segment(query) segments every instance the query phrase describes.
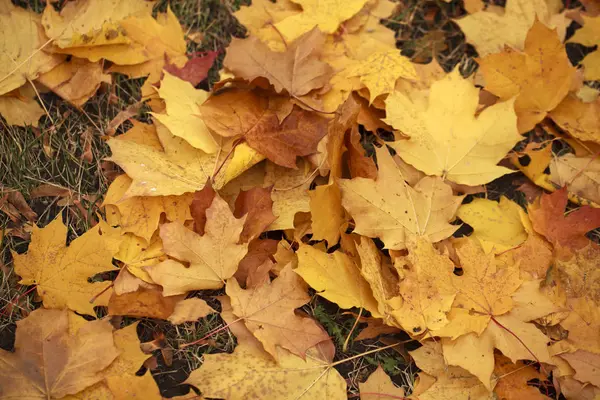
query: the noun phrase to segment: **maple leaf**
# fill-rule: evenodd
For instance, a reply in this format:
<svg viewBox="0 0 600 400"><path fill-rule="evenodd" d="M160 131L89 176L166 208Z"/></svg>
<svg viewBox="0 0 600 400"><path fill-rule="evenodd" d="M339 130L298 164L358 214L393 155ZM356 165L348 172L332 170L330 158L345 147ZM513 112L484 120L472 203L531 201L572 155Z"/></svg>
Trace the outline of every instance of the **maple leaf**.
<svg viewBox="0 0 600 400"><path fill-rule="evenodd" d="M249 242L253 239L257 238L261 233L267 229L276 218L272 211L273 203L271 196L272 187L266 188L255 187L247 191L241 191L236 199L235 203L234 216L237 218L241 218L246 215L244 227L240 236L240 242L243 243Z"/></svg>
<svg viewBox="0 0 600 400"><path fill-rule="evenodd" d="M362 400L375 400L398 399L404 398L404 389L395 386L390 377L384 372L383 368L379 365L375 371L370 375L366 382L362 383L359 383L360 395Z"/></svg>
<svg viewBox="0 0 600 400"><path fill-rule="evenodd" d="M574 378L581 382L588 382L595 386L600 387L600 355L580 350L578 350L573 353L560 354L560 357L568 361L575 371Z"/></svg>
<svg viewBox="0 0 600 400"><path fill-rule="evenodd" d="M110 186L104 198L103 206L112 205L118 209L119 216L111 225L119 225L123 233L129 232L144 239L149 242L158 227L161 216L164 212L168 221L178 221L182 223L192 219L190 212L190 205L192 201L191 193L180 196L160 196L148 197L138 196L125 198L125 194L133 181L126 175L119 175Z"/></svg>
<svg viewBox="0 0 600 400"><path fill-rule="evenodd" d="M600 203L600 160L596 157L577 157L572 154L566 154L560 157L554 157L550 163L550 175L548 179L554 187L562 187L566 186L568 190L569 199L579 204L591 204L597 208Z"/></svg>
<svg viewBox="0 0 600 400"><path fill-rule="evenodd" d="M272 108L269 99L261 96L253 92L232 90L219 95L213 96L202 106L201 112L208 127L220 135L227 137L240 135L251 147L275 163L288 168L296 168L296 157L309 155L316 152L318 143L327 133L328 120L318 115L293 106L289 113L281 123L276 109Z"/></svg>
<svg viewBox="0 0 600 400"><path fill-rule="evenodd" d="M314 240L326 240L329 247L333 246L339 241L340 233L343 225L346 221L344 217L344 212L341 202L341 192L339 186L335 183L318 186L315 189L308 192L310 199L310 207L312 223L313 236Z"/></svg>
<svg viewBox="0 0 600 400"><path fill-rule="evenodd" d="M381 254L373 242L365 237L361 237L356 249L361 261L361 273L365 279L370 285L374 296L378 304L378 312L382 317L387 325L394 326L399 325L392 316L392 312L402 306L402 299L399 293L399 279L392 270L391 266L384 264Z"/></svg>
<svg viewBox="0 0 600 400"><path fill-rule="evenodd" d="M273 258L278 249L278 241L271 239L254 239L248 243L248 252L240 262L237 270L234 277L240 282L247 282L248 277L262 265ZM287 262L281 262L282 265L287 265Z"/></svg>
<svg viewBox="0 0 600 400"><path fill-rule="evenodd" d="M110 282L88 282L89 278L99 273L117 269L112 264L113 255L118 251L118 245L103 238L99 224L92 228L66 246L67 229L60 215L44 228L33 227L31 246L26 254L13 254L15 271L22 278L19 283L26 285L37 285L37 290L46 308L67 308L84 314L95 315L93 307L97 305L106 305L110 294L106 293L97 298L93 305L90 301L110 286Z"/></svg>
<svg viewBox="0 0 600 400"><path fill-rule="evenodd" d="M548 338L532 324L523 323L510 315L495 316L495 320L478 336L475 332L466 334L453 341L445 338L442 341L444 356L448 364L460 366L479 378L484 385L491 390L492 386L490 380L494 367L494 349L496 348L514 362L525 359L533 359L539 362L550 362L550 357L547 347Z"/></svg>
<svg viewBox="0 0 600 400"><path fill-rule="evenodd" d="M140 286L136 291L121 294L113 293L108 304L108 311L109 315L127 316L135 317L154 318L167 320L174 312L176 305L179 301L183 300L184 295L174 296L165 296L158 286L154 285L149 288Z"/></svg>
<svg viewBox="0 0 600 400"><path fill-rule="evenodd" d="M277 30L273 28L274 24L290 16L297 14L301 11L300 7L290 0L281 0L274 3L268 0L257 0L249 6L242 5L234 14L237 20L247 29L250 34L269 46L273 51L285 51L286 45L282 37Z"/></svg>
<svg viewBox="0 0 600 400"><path fill-rule="evenodd" d="M407 234L428 237L430 241L435 242L448 237L458 228L449 224L461 202L462 197L452 195L452 189L438 178L425 177L413 188L406 183L404 177L386 148L376 149L379 166L378 178L374 181L366 178L342 179L338 180L342 193L342 203L356 222L355 232L362 235L380 238L388 249L402 249L406 247L405 242Z"/></svg>
<svg viewBox="0 0 600 400"><path fill-rule="evenodd" d="M265 350L274 357L278 356L277 346L282 347L301 357L306 357L306 351L320 342L328 339L327 333L313 319L300 317L294 313L294 309L302 306L310 300L306 285L298 275L288 265L280 272L279 277L272 281L251 289L242 290L235 279L227 280L226 293L231 299L233 312L237 317L242 318L246 326L263 345Z"/></svg>
<svg viewBox="0 0 600 400"><path fill-rule="evenodd" d="M490 11L480 11L455 21L467 37L467 41L473 43L477 51L481 57L502 51L506 45L518 50L522 50L528 30L530 29L537 17L542 22L551 28L559 27L559 38L563 39L566 27L566 21L564 15L551 16L545 0L507 0L505 12L502 16Z"/></svg>
<svg viewBox="0 0 600 400"><path fill-rule="evenodd" d="M110 75L104 73L100 63L93 63L83 59L71 58L71 60L63 62L55 67L51 70L40 75L36 80L61 97L77 107L81 107L84 104L94 95L102 83L111 83L111 79Z"/></svg>
<svg viewBox="0 0 600 400"><path fill-rule="evenodd" d="M416 98L412 99L399 92L394 92L386 98L387 123L409 136L409 139L390 143L403 160L429 175L441 176L454 182L473 186L486 183L513 171L496 165L521 138L517 131L516 117L514 109L514 99L488 107L475 118L480 91L469 81L461 77L460 72L456 69L443 79L432 84L427 105Z"/></svg>
<svg viewBox="0 0 600 400"><path fill-rule="evenodd" d="M217 195L206 212L207 219L204 236L200 236L180 223L169 223L161 225L160 232L165 253L176 259L189 262L191 266L187 267L173 260L168 260L156 265L146 268L149 274L155 282L163 286L165 294L168 296L194 290L221 288L227 279L233 276L237 269L239 263L247 252L248 244L237 244L246 218L236 219L224 200Z"/></svg>
<svg viewBox="0 0 600 400"><path fill-rule="evenodd" d="M597 46L600 42L600 16L591 17L593 16L582 15L583 21L583 27L575 32L575 33L567 42L579 43L585 46ZM585 56L581 64L585 67L584 76L586 80L596 80L600 79L600 69L598 65L600 61L600 54L597 50Z"/></svg>
<svg viewBox="0 0 600 400"><path fill-rule="evenodd" d="M556 246L566 247L575 250L585 247L589 243L589 239L585 235L587 232L600 226L600 210L588 206L584 206L572 212L565 216L565 209L568 203L566 186L550 194L544 194L533 204L529 206L529 214L534 230L546 238Z"/></svg>
<svg viewBox="0 0 600 400"><path fill-rule="evenodd" d="M391 50L389 51L374 53L365 59L350 67L349 66L348 76L359 76L363 84L369 89L370 98L371 104L379 95L389 93L393 91L397 80L401 78L416 80L417 74L414 67L408 58L401 55L398 50Z"/></svg>
<svg viewBox="0 0 600 400"><path fill-rule="evenodd" d="M312 182L313 171L308 171L309 163L302 160L299 160L297 169L289 169L270 163L267 164L264 180L264 186L273 186L271 197L273 201L273 213L277 218L269 227L270 230L288 229L294 229L294 218L297 213L310 211L310 199L308 190Z"/></svg>
<svg viewBox="0 0 600 400"><path fill-rule="evenodd" d="M276 354L278 362L274 362L269 355L260 350L244 344L239 344L232 354L205 354L202 366L198 369L193 371L185 382L199 388L205 396L238 400L254 399L259 400L277 399L286 400L292 400L302 397L318 400L343 400L347 399L346 390L346 382L337 371L311 351L305 360L279 347Z"/></svg>
<svg viewBox="0 0 600 400"><path fill-rule="evenodd" d="M107 140L112 152L110 159L124 169L127 174L133 181L124 197L139 196L154 196L177 195L202 189L214 170L216 163L220 160L217 154L211 155L194 148L184 140L173 136L161 123L147 124L136 122L132 130L142 131L144 135L155 137L151 145L130 140L127 134ZM243 157L237 158L237 153L248 149L239 144L235 149L234 156L227 161L215 178L215 186L220 187L258 162L260 158L253 158L254 153L247 157L247 152Z"/></svg>
<svg viewBox="0 0 600 400"><path fill-rule="evenodd" d="M41 116L45 115L44 111L36 101L32 97L25 94L20 89L12 91L7 94L0 96L0 113L9 125L22 126L24 127L30 125L34 127L38 127L38 122Z"/></svg>
<svg viewBox="0 0 600 400"><path fill-rule="evenodd" d="M69 327L69 312L65 310L48 310L43 308L34 311L26 318L17 322L17 334L15 344L15 352L0 351L0 381L3 397L40 399L59 398L76 393L102 380L105 375L104 371L119 354L113 340L112 327L108 320L98 320L87 322L75 333L71 333Z"/></svg>
<svg viewBox="0 0 600 400"><path fill-rule="evenodd" d="M148 357L140 348L140 343L136 332L139 322L135 322L125 328L115 331L113 335L115 345L120 354L117 357L103 373L105 377L103 381L86 389L82 392L77 393L76 398L92 399L95 398L103 398L104 394L107 390L111 391L114 399L122 399L134 397L141 397L152 400L159 400L162 398L157 385L149 372L139 377L136 374ZM83 327L86 322L78 319L77 324Z"/></svg>
<svg viewBox="0 0 600 400"><path fill-rule="evenodd" d="M359 12L367 2L367 0L352 0L348 1L338 0L292 0L296 3L302 6L303 12L286 18L275 25L276 29L289 41L297 39L299 40L301 36L312 29L316 26L323 32L332 34L337 31L340 24L349 19Z"/></svg>
<svg viewBox="0 0 600 400"><path fill-rule="evenodd" d="M206 211L211 205L216 195L215 191L212 187L210 179L202 189L194 193L192 201L190 205L190 212L194 221L194 231L200 235L204 235L206 222L207 222Z"/></svg>
<svg viewBox="0 0 600 400"><path fill-rule="evenodd" d="M206 301L196 297L182 300L176 304L172 314L168 317L168 321L175 325L184 323L185 322L194 322L216 311L206 303Z"/></svg>
<svg viewBox="0 0 600 400"><path fill-rule="evenodd" d="M170 74L190 83L194 87L207 78L209 70L210 70L215 60L219 53L215 51L209 51L200 56L195 56L189 59L184 66L180 68L175 64L171 64L167 61L163 69Z"/></svg>
<svg viewBox="0 0 600 400"><path fill-rule="evenodd" d="M457 293L452 281L454 265L448 257L437 252L431 243L423 239L417 239L416 243L412 241L408 243L409 255L395 260L396 269L403 276L399 283L399 293L404 300L401 307L393 310L391 314L404 330L413 334L421 334L427 329L435 330L445 326L448 322L446 314L450 309Z"/></svg>
<svg viewBox="0 0 600 400"><path fill-rule="evenodd" d="M537 19L527 34L525 42L525 52L521 53L511 50L486 56L479 61L482 73L486 83L485 89L505 101L517 96L514 106L518 117L518 124L519 132L523 133L529 131L563 100L568 93L574 78L576 69L571 65L564 46L555 31L547 27Z"/></svg>
<svg viewBox="0 0 600 400"><path fill-rule="evenodd" d="M199 111L199 107L208 97L208 92L195 88L188 82L178 78L165 71L158 92L159 96L165 101L166 107L166 114L151 113L155 118L168 128L171 133L176 136L185 139L190 145L207 153L213 153L217 151L219 147L202 119Z"/></svg>
<svg viewBox="0 0 600 400"><path fill-rule="evenodd" d="M561 322L561 326L569 331L568 341L574 344L580 349L596 353L600 352L600 338L597 334L600 324L600 278L597 266L600 258L600 246L594 243L588 242L588 246L571 251L561 251L556 261L557 273L552 276L549 285L558 285L565 297L564 302L567 307L571 311L567 318Z"/></svg>
<svg viewBox="0 0 600 400"><path fill-rule="evenodd" d="M528 381L536 379L542 382L546 380L546 376L536 370L533 366L526 364L521 361L515 363L511 362L508 358L497 354L495 357L495 363L494 374L499 377L498 381L494 388L494 392L502 399L523 399L542 400L550 398L543 395L537 387L528 385Z"/></svg>
<svg viewBox="0 0 600 400"><path fill-rule="evenodd" d="M81 2L66 4L59 13L52 7L45 7L42 20L48 36L53 38L54 44L61 48L88 46L95 46L128 43L126 33L120 23L126 18L133 15L150 15L152 11L152 4L141 0L136 0L124 2L116 0L110 0L109 5L99 0L85 0Z"/></svg>
<svg viewBox="0 0 600 400"><path fill-rule="evenodd" d="M468 224L474 229L473 236L478 239L483 248L486 253L494 252L495 254L502 253L518 246L526 240L528 236L522 221L523 218L527 218L520 206L503 196L499 202L481 198L476 198L470 203L461 205L456 215L464 222Z"/></svg>
<svg viewBox="0 0 600 400"><path fill-rule="evenodd" d="M596 99L595 101L588 103L582 101L574 95L571 94L564 98L562 102L550 113L551 119L572 136L583 141L593 141L600 144L600 136L598 127L600 126L600 99Z"/></svg>
<svg viewBox="0 0 600 400"><path fill-rule="evenodd" d="M252 36L246 39L233 39L230 44L223 65L236 76L251 81L260 77L266 78L274 87L276 92L280 93L284 90L294 97L305 95L312 90L323 87L329 80L332 74L331 67L318 59L318 52L324 41L324 37L316 28L302 36L288 46L285 52L273 52L258 39Z"/></svg>
<svg viewBox="0 0 600 400"><path fill-rule="evenodd" d="M328 254L307 245L302 244L297 251L299 265L294 271L298 274L323 297L337 304L342 308L348 309L354 307L364 308L370 312L378 318L378 305L371 292L369 285L361 275L359 268L349 256L339 251Z"/></svg>
<svg viewBox="0 0 600 400"><path fill-rule="evenodd" d="M473 399L495 399L494 394L489 391L478 379L460 367L446 365L442 351L441 343L437 342L427 341L419 349L409 352L416 364L423 372L419 374L419 383L415 388L413 394L420 399L431 400L436 400L441 398L454 400ZM429 377L434 380L424 379ZM428 386L426 382L430 382Z"/></svg>
<svg viewBox="0 0 600 400"><path fill-rule="evenodd" d="M41 17L33 11L29 11L19 7L14 7L11 3L6 9L0 12L0 24L3 28L0 34L0 77L0 95L7 93L23 85L29 80L35 79L41 74L49 71L64 60L63 56L49 54L38 50L43 47L46 40L42 32Z"/></svg>
<svg viewBox="0 0 600 400"><path fill-rule="evenodd" d="M125 263L124 267L132 274L136 277L148 283L154 283L143 267L156 264L167 258L163 251L163 245L157 230L149 240L142 238L130 233L125 233L123 236L121 232L115 232L115 239L119 244L119 250L114 256L115 259ZM104 221L100 221L101 229L104 229Z"/></svg>

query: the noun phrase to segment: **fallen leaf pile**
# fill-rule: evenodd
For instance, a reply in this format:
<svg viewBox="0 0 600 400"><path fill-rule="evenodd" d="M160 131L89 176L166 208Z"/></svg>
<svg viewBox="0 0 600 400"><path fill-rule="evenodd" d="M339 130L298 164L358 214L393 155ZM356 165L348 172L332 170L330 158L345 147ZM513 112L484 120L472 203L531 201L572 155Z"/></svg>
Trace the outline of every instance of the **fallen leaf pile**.
<svg viewBox="0 0 600 400"><path fill-rule="evenodd" d="M5 398L161 398L150 373L138 373L148 356L141 352L135 323L120 329L121 317L156 318L179 324L218 312L203 301L220 290L220 316L238 341L234 351L202 355L201 365L184 381L208 399L347 399L347 381L338 373L335 343L322 325L306 313L314 295L361 314L368 325L357 340L402 331L413 340L409 357L420 370L413 386L399 389L381 367L359 385L361 399L481 399L550 398L551 389L569 399L597 399L600 394L600 244L589 232L600 227L600 101L568 59L565 44L566 15L554 13L544 0L508 0L504 10L469 6L474 12L456 21L479 54L477 77L465 78L458 67L449 72L413 63L396 49L394 33L379 23L396 9L389 0L258 0L234 13L249 32L246 38L234 38L226 51L220 79L209 92L195 87L206 75L216 54L187 59L184 32L172 10L152 15L153 3L141 0L82 0L65 3L60 11L49 4L40 16L3 0L0 7L0 38L0 112L9 124L36 126L44 112L34 97L44 87L79 108L118 73L134 78L146 77L141 98L151 109L144 122L133 119L124 134L107 136L112 161L125 172L113 180L103 200L104 217L80 237L70 237L60 215L46 227L34 227L27 253L12 255L21 285L34 285L43 306L17 323L15 351L0 353L0 397ZM493 181L519 171L527 205L486 190ZM567 41L593 47L600 43L599 18L583 14L583 26ZM599 79L598 49L585 57L580 65L586 80ZM535 134L541 126L553 128L554 138ZM553 155L553 141L564 144L562 152Z"/></svg>

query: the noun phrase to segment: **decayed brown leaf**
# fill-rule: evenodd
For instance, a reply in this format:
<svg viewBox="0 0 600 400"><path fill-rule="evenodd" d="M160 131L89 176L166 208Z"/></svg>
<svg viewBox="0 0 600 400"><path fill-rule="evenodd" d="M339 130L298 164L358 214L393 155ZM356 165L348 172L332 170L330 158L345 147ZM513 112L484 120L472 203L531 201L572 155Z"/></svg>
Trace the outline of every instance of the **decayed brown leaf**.
<svg viewBox="0 0 600 400"><path fill-rule="evenodd" d="M36 399L61 398L67 395L73 395L100 381L106 376L104 371L120 353L113 342L112 327L108 321L96 321L86 322L74 332L70 325L70 318L81 318L64 310L52 310L40 309L32 312L28 318L17 322L18 332L15 343L15 353L2 351L0 355L0 381L3 397L28 398Z"/></svg>

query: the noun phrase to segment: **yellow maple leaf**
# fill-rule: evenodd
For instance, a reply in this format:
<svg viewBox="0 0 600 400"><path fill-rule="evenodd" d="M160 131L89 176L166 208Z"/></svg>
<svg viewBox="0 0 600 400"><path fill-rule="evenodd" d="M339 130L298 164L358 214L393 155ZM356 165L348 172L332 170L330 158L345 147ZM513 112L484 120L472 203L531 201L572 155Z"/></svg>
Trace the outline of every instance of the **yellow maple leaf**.
<svg viewBox="0 0 600 400"><path fill-rule="evenodd" d="M367 0L294 0L295 3L301 5L303 12L284 19L275 25L278 31L284 36L287 41L292 41L317 26L320 31L330 34L336 32L340 24L349 19L359 12L367 2Z"/></svg>
<svg viewBox="0 0 600 400"><path fill-rule="evenodd" d="M111 160L123 168L132 181L124 197L139 196L154 196L177 195L202 189L218 163L224 161L226 155L208 154L193 147L183 139L175 137L161 123L147 124L136 122L133 129L144 131L143 135L155 136L157 140L148 140L143 144L130 140L127 134L109 140L108 144L112 152ZM242 144L235 147L233 158L225 160L225 164L215 177L214 187L219 188L261 160L257 153L246 145Z"/></svg>
<svg viewBox="0 0 600 400"><path fill-rule="evenodd" d="M277 349L277 363L269 355L247 344L239 344L232 354L205 354L202 366L198 369L193 371L185 382L199 388L205 396L233 400L269 400L273 399L286 400L293 400L303 397L317 400L347 400L346 383L337 370L321 359L316 352L309 353L305 360L281 348Z"/></svg>
<svg viewBox="0 0 600 400"><path fill-rule="evenodd" d="M113 341L112 326L108 320L85 321L76 332L71 332L68 310L50 310L41 308L34 311L26 318L17 322L18 333L15 342L15 352L0 350L0 381L3 397L39 399L60 398L74 394L102 380L107 367L120 354ZM83 319L72 314L73 318Z"/></svg>
<svg viewBox="0 0 600 400"><path fill-rule="evenodd" d="M114 242L104 239L100 231L100 224L92 228L66 246L67 227L63 223L60 215L45 228L33 227L32 240L28 252L24 254L13 254L15 271L22 278L20 283L26 285L37 285L37 290L46 308L67 308L84 314L95 315L93 308L96 305L106 305L111 292L105 293L96 299L95 303L90 302L94 297L110 286L110 282L96 282L90 283L88 279L96 274L117 269L112 264L113 255L118 251L118 245Z"/></svg>
<svg viewBox="0 0 600 400"><path fill-rule="evenodd" d="M311 246L302 244L297 252L298 258L298 266L295 270L307 283L317 291L319 295L337 304L342 308L348 309L354 307L364 308L375 316L379 317L377 302L374 298L368 283L363 278L358 267L350 257L340 251L336 251L331 254L325 253Z"/></svg>
<svg viewBox="0 0 600 400"><path fill-rule="evenodd" d="M132 182L131 178L126 175L120 175L113 181L108 189L104 199L103 206L112 205L118 209L119 215L111 225L119 225L123 233L129 232L144 239L149 242L154 233L158 228L161 215L164 213L167 220L173 222L177 221L182 223L193 219L189 209L194 195L190 193L179 196L158 196L148 197L144 196L126 197L125 195Z"/></svg>
<svg viewBox="0 0 600 400"><path fill-rule="evenodd" d="M47 35L53 39L54 44L63 49L71 47L94 46L128 43L127 33L120 24L125 18L134 15L151 15L153 4L142 0L125 1L121 0L86 0L79 2L66 4L59 13L52 7L45 7L42 20Z"/></svg>
<svg viewBox="0 0 600 400"><path fill-rule="evenodd" d="M374 297L378 304L378 313L387 325L394 326L399 325L392 315L393 311L399 309L402 305L403 301L399 292L399 280L391 265L384 264L380 253L373 241L365 237L360 237L360 240L356 248L361 261L361 273L365 279L370 284Z"/></svg>
<svg viewBox="0 0 600 400"><path fill-rule="evenodd" d="M400 326L411 334L420 335L428 329L434 330L445 326L448 322L445 314L450 310L458 290L454 287L453 280L454 263L445 255L439 254L428 240L420 238L416 242L412 241L408 244L409 253L407 257L395 259L397 271L403 275L399 283L399 293L404 300L401 307L394 309L391 313Z"/></svg>
<svg viewBox="0 0 600 400"><path fill-rule="evenodd" d="M195 89L190 83L170 74L170 73L164 70L164 75L157 93L166 103L166 114L151 113L155 118L168 128L171 133L176 136L184 139L194 147L202 150L207 153L213 153L217 151L218 147L217 143L208 129L201 117L199 107L208 97L209 93L203 90Z"/></svg>
<svg viewBox="0 0 600 400"><path fill-rule="evenodd" d="M161 225L160 233L165 253L176 259L189 262L191 266L187 267L173 260L168 260L156 265L146 268L153 281L163 286L163 295L168 296L183 293L191 290L214 289L221 288L227 279L233 276L237 269L239 263L247 251L248 243L238 244L239 237L243 229L245 216L240 219L236 219L225 201L216 195L211 205L206 211L207 219L205 230L205 234L201 236L190 230L180 223L174 222Z"/></svg>
<svg viewBox="0 0 600 400"><path fill-rule="evenodd" d="M550 163L550 175L548 179L554 187L562 187L567 186L569 193L569 199L579 204L584 205L588 204L597 207L600 203L600 160L596 157L577 157L570 153L558 157L554 157Z"/></svg>
<svg viewBox="0 0 600 400"><path fill-rule="evenodd" d="M122 329L115 331L113 335L114 343L120 354L117 357L103 372L104 380L73 396L74 399L85 399L104 398L106 392L111 391L113 400L124 399L135 397L141 397L145 399L156 400L162 399L156 382L148 372L141 376L135 375L149 356L142 352L136 330L139 323L138 321Z"/></svg>
<svg viewBox="0 0 600 400"><path fill-rule="evenodd" d="M411 97L399 92L393 92L386 100L387 123L409 136L409 140L401 140L390 144L398 153L403 160L429 175L440 176L457 183L474 186L487 183L513 170L496 165L521 138L517 130L516 115L514 109L514 99L488 107L475 118L475 114L478 105L479 91L470 81L462 78L457 68L456 69L443 79L432 84L427 103L421 94Z"/></svg>
<svg viewBox="0 0 600 400"><path fill-rule="evenodd" d="M413 396L418 396L419 399L430 400L446 399L453 400L475 399L482 400L491 400L496 399L495 395L484 386L479 379L475 377L460 367L447 365L442 352L442 347L440 342L425 341L419 349L409 352L418 367L423 371L419 375L419 381L413 392Z"/></svg>
<svg viewBox="0 0 600 400"><path fill-rule="evenodd" d="M501 53L491 54L479 60L480 68L486 83L485 89L505 101L517 96L515 103L515 110L517 114L519 132L523 133L529 131L563 100L568 93L575 76L576 69L571 65L564 46L555 31L547 27L537 19L527 34L524 47L524 53L508 50Z"/></svg>
<svg viewBox="0 0 600 400"><path fill-rule="evenodd" d="M406 247L405 242L407 234L427 237L432 243L451 236L458 227L449 224L462 200L462 196L452 196L452 189L438 178L426 177L417 183L414 188L407 184L400 170L386 148L376 149L379 170L377 180L362 178L342 179L338 182L342 191L342 203L356 222L355 233L371 237L379 237L388 249L402 249Z"/></svg>
<svg viewBox="0 0 600 400"><path fill-rule="evenodd" d="M592 141L600 144L600 129L597 128L600 126L600 99L596 99L591 102L584 102L574 95L568 95L555 109L550 112L550 116L555 123L574 137L583 141Z"/></svg>
<svg viewBox="0 0 600 400"><path fill-rule="evenodd" d="M318 186L315 189L308 192L310 199L309 205L311 214L313 235L314 240L326 240L328 247L334 246L339 240L341 228L345 222L344 213L341 202L341 193L339 187L335 182L331 184Z"/></svg>
<svg viewBox="0 0 600 400"><path fill-rule="evenodd" d="M41 74L50 70L63 61L64 56L50 54L39 50L48 44L41 27L41 17L32 11L25 10L19 7L14 7L11 3L8 9L0 12L0 24L3 28L0 32L0 75L0 95L7 93L21 86L29 80L35 79Z"/></svg>
<svg viewBox="0 0 600 400"><path fill-rule="evenodd" d="M267 163L263 187L273 186L271 197L273 201L273 214L278 218L269 226L268 230L290 229L294 229L294 217L299 212L310 212L310 199L308 190L312 182L313 172L309 170L310 164L303 160L299 160L297 169L291 169L280 166L273 163Z"/></svg>
<svg viewBox="0 0 600 400"><path fill-rule="evenodd" d="M533 360L539 362L550 362L550 357L547 346L548 338L533 324L523 322L509 314L494 317L494 319L480 335L476 333L469 333L460 337L456 340L442 339L444 356L448 364L462 367L479 378L486 388L492 390L491 376L494 368L494 348L499 350L514 362L521 360Z"/></svg>
<svg viewBox="0 0 600 400"><path fill-rule="evenodd" d="M38 121L45 113L36 100L28 96L21 95L20 91L16 90L13 92L0 96L0 113L9 125L23 126L24 127L30 125L34 127L38 127Z"/></svg>
<svg viewBox="0 0 600 400"><path fill-rule="evenodd" d="M280 0L276 2L272 2L268 0L256 0L249 6L243 6L233 14L239 22L246 27L250 34L256 37L274 51L285 51L286 45L278 31L274 27L275 24L288 17L292 16L301 12L301 8L290 0Z"/></svg>
<svg viewBox="0 0 600 400"><path fill-rule="evenodd" d="M478 239L482 247L486 253L492 252L496 254L501 253L518 246L526 240L528 236L524 226L522 220L527 218L524 212L519 205L502 196L499 202L480 198L473 199L472 203L464 204L458 209L457 216L463 221L471 226L474 231L472 236Z"/></svg>
<svg viewBox="0 0 600 400"><path fill-rule="evenodd" d="M93 63L83 59L78 59L73 57L71 60L63 62L51 70L41 75L37 78L37 82L42 84L65 100L79 108L88 101L96 92L102 83L111 83L111 79L110 75L104 73L101 63L97 62Z"/></svg>
<svg viewBox="0 0 600 400"><path fill-rule="evenodd" d="M506 45L518 50L522 50L528 30L530 29L537 17L540 21L552 28L557 27L559 31L559 38L563 39L566 28L566 18L562 14L554 16L550 14L545 0L507 0L505 12L503 16L491 11L478 11L456 21L467 37L467 41L473 43L477 51L481 57L494 53L502 51Z"/></svg>
<svg viewBox="0 0 600 400"><path fill-rule="evenodd" d="M401 78L416 80L417 76L416 70L408 58L401 55L398 50L392 50L388 51L374 53L350 67L347 76L359 76L362 83L369 89L370 99L371 104L379 95L389 93L393 91L397 80Z"/></svg>
<svg viewBox="0 0 600 400"><path fill-rule="evenodd" d="M405 397L404 389L395 386L390 377L385 372L381 366L379 365L375 371L370 375L366 382L362 383L359 383L360 395L361 400L372 400L401 399Z"/></svg>
<svg viewBox="0 0 600 400"><path fill-rule="evenodd" d="M310 299L307 293L307 288L302 278L291 269L291 265L287 265L280 273L277 279L252 288L241 289L236 279L228 279L226 287L226 294L230 297L233 313L238 317L243 319L245 325L262 344L265 350L274 357L278 356L277 348L282 347L299 356L304 358L308 349L316 345L320 342L328 340L328 335L322 327L313 319L299 316L295 314L294 310L306 304Z"/></svg>
<svg viewBox="0 0 600 400"><path fill-rule="evenodd" d="M576 31L575 34L567 41L573 43L579 43L585 46L598 46L600 43L600 16L591 17L591 16L582 15L584 23L582 28ZM586 80L596 80L600 79L600 52L596 50L585 57L581 63L585 66L584 75Z"/></svg>

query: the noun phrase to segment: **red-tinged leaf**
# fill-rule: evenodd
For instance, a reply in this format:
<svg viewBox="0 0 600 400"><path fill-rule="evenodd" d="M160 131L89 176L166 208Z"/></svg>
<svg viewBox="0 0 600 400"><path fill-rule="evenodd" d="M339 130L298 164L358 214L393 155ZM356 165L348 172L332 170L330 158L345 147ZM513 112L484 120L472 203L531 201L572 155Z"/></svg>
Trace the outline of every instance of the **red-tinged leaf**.
<svg viewBox="0 0 600 400"><path fill-rule="evenodd" d="M208 73L214 62L218 54L216 51L209 51L200 56L195 56L189 59L184 66L180 68L173 64L169 64L168 59L165 64L164 69L171 74L176 76L183 80L190 82L195 87L208 76Z"/></svg>
<svg viewBox="0 0 600 400"><path fill-rule="evenodd" d="M278 242L277 240L269 239L260 240L256 239L249 242L248 251L244 258L240 262L235 277L241 284L247 281L248 276L256 270L277 252Z"/></svg>
<svg viewBox="0 0 600 400"><path fill-rule="evenodd" d="M600 227L600 209L593 208L589 206L584 206L565 215L565 209L568 203L567 188L563 187L552 194L545 194L537 201L529 207L529 214L535 231L544 236L556 246L557 245L575 250L583 248L589 243L589 239L584 235L588 232L596 228Z"/></svg>
<svg viewBox="0 0 600 400"><path fill-rule="evenodd" d="M212 187L210 180L209 179L203 189L194 193L194 197L190 206L190 210L194 223L194 231L203 236L207 219L206 215L206 211L211 205L215 197L216 193Z"/></svg>

